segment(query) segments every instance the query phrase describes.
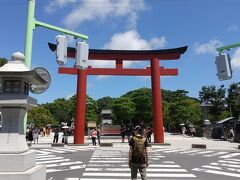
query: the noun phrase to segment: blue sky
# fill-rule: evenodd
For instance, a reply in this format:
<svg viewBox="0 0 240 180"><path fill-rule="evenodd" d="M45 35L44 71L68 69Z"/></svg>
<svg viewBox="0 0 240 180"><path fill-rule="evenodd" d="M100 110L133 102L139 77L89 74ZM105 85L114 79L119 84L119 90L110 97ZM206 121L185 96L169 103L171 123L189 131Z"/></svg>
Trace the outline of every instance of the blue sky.
<svg viewBox="0 0 240 180"><path fill-rule="evenodd" d="M219 86L223 84L227 86L232 83L240 81L240 48L233 49L229 52L232 57L233 75L233 79L226 81L221 81L217 80L215 62L216 48L225 45L240 42L240 12L239 10L240 4L239 0L151 0L36 0L36 5L35 18L40 21L75 31L90 36L88 41L90 48L107 49L163 49L174 48L189 45L187 52L182 56L180 60L172 61L161 61L160 64L166 68L179 68L179 75L172 77L161 77L161 88L171 90L184 89L189 91L189 96L197 97L202 86L207 85L214 85ZM61 33L39 27L34 32L32 59L32 68L41 67L48 69L52 77L52 81L49 89L44 93L40 95L30 95L38 99L39 103L51 102L55 99L60 98L67 98L76 93L76 76L57 74L58 66L55 60L55 55L48 49L47 42L55 42L55 36ZM12 53L17 51L24 52L27 10L28 0L0 0L0 43L0 57L4 57L10 59ZM118 97L129 91L143 87L151 87L151 82L150 78L122 76L88 76L87 85L87 93L90 97L97 99L105 96ZM149 63L133 63L129 62L124 65L126 67L144 67L149 66ZM90 62L93 67L112 67L112 63L100 62L102 63ZM69 37L69 45L74 46L76 42ZM75 61L71 60L66 66L71 67Z"/></svg>

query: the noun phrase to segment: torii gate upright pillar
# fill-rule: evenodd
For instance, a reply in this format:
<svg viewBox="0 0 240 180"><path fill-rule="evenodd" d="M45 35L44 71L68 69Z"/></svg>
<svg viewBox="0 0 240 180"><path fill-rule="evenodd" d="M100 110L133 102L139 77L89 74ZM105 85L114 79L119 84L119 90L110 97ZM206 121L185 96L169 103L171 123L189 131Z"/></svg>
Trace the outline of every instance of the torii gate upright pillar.
<svg viewBox="0 0 240 180"><path fill-rule="evenodd" d="M153 122L154 138L154 142L157 143L164 143L163 125L162 108L162 103L160 81L160 71L159 69L160 65L159 60L158 58L155 58L151 59L151 73L152 91L152 97L153 115Z"/></svg>
<svg viewBox="0 0 240 180"><path fill-rule="evenodd" d="M83 70L79 69L77 71L77 91L76 102L75 123L74 140L74 144L84 144L84 140L85 124L86 103L86 88L87 74L87 70Z"/></svg>

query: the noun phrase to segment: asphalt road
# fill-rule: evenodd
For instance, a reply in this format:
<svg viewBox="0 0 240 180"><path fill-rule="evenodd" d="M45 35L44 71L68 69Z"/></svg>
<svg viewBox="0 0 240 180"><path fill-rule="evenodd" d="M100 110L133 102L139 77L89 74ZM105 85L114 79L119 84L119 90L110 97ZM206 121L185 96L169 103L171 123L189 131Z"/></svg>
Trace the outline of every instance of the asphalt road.
<svg viewBox="0 0 240 180"><path fill-rule="evenodd" d="M130 179L130 170L127 163L128 147L97 147L97 148L89 146L81 147L70 147L46 148L37 148L37 164L47 165L47 180L95 180L102 179L109 180L115 180L120 179L125 180ZM149 154L149 165L147 172L148 180L154 179L187 180L185 179L193 180L191 179L202 180L237 180L240 176L240 150L228 151L223 151L200 149L187 149L167 147L155 147L150 149Z"/></svg>

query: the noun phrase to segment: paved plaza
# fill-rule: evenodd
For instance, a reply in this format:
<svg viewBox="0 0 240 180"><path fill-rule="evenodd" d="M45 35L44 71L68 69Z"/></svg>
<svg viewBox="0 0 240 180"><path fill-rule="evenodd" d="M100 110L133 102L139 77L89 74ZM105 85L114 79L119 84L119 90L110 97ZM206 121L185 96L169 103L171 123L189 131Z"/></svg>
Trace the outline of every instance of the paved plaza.
<svg viewBox="0 0 240 180"><path fill-rule="evenodd" d="M183 136L179 134L173 135L170 133L165 133L164 135L166 146L168 146L176 148L192 148L192 144L204 144L206 145L206 149L227 150L238 150L238 143L231 143L227 141L224 141L216 139L207 139L203 137L196 137L192 138L189 136ZM125 139L125 143L120 142L122 141L120 136L114 136L112 137L108 136L104 136L102 137L101 138L101 142L104 143L113 143L114 148L115 147L128 147L127 139ZM40 137L39 140L39 144L32 144L33 147L50 147L53 140L53 134L50 134L50 136ZM87 145L91 146L91 140L89 137L85 136L85 145ZM69 144L73 144L73 136L69 136L68 139ZM59 139L59 144L61 141L62 135L60 132ZM154 140L153 136L151 140Z"/></svg>
<svg viewBox="0 0 240 180"><path fill-rule="evenodd" d="M234 180L240 178L240 151L237 143L231 143L226 141L222 141L197 137L192 138L179 135L172 135L168 133L165 133L165 145L153 145L149 149L149 166L147 169L147 173L148 179L172 179L170 180L176 179L180 180L187 179L206 180L210 179L223 180L229 179ZM47 169L47 180L99 180L117 180L115 179L124 180L130 179L130 170L128 166L128 143L121 143L120 137L102 137L102 143L113 143L113 147L93 146L91 144L91 140L85 137L85 146L73 146L71 145L73 138L71 135L69 138L69 144L62 147L51 147L53 136L51 135L46 137L40 137L39 144L33 144L30 149L36 151L37 155L37 164L42 165L46 165ZM206 144L206 149L196 148L191 148L192 144Z"/></svg>

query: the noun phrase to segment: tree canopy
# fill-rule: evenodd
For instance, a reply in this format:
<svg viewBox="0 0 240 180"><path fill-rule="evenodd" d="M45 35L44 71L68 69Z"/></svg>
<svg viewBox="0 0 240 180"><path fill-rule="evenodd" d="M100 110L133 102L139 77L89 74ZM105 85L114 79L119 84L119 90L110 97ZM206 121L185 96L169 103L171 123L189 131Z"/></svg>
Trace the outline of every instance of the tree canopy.
<svg viewBox="0 0 240 180"><path fill-rule="evenodd" d="M232 116L237 117L240 115L240 83L232 83L228 89L223 86L217 87L213 85L209 86L203 86L199 93L199 99L195 98L189 97L187 91L179 89L175 91L166 90L162 89L162 100L163 120L164 126L166 130L176 130L180 128L179 124L183 123L187 125L193 124L197 127L201 127L203 125L204 115L202 104L205 103L212 104L207 109L208 119L213 123L221 119L228 117L232 114ZM152 126L153 117L152 110L152 93L150 88L141 88L136 90L130 91L118 98L105 97L95 100L88 96L86 100L86 123L89 121L94 121L98 124L101 124L101 111L104 110L111 109L113 114L112 115L114 124L119 124L123 123L127 124L132 123L134 124L142 122L147 126ZM51 103L43 104L29 112L29 122L35 123L39 126L43 126L49 124L59 124L63 122L71 123L71 121L75 116L75 111L76 97L75 95L68 99L60 98L55 100Z"/></svg>

